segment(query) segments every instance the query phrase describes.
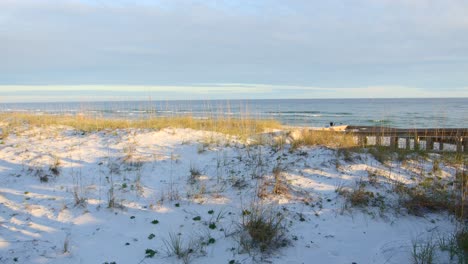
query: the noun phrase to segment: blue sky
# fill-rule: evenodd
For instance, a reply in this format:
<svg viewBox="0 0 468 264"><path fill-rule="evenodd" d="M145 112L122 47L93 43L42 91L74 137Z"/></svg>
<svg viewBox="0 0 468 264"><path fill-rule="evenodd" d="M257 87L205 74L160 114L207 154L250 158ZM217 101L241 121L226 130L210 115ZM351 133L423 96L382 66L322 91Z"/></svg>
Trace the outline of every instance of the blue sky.
<svg viewBox="0 0 468 264"><path fill-rule="evenodd" d="M273 0L242 1L180 0L141 1L113 0L1 0L0 5L0 101L95 100L143 99L149 96L160 99L230 99L253 98L345 98L368 97L468 97L468 0L357 0L353 1Z"/></svg>

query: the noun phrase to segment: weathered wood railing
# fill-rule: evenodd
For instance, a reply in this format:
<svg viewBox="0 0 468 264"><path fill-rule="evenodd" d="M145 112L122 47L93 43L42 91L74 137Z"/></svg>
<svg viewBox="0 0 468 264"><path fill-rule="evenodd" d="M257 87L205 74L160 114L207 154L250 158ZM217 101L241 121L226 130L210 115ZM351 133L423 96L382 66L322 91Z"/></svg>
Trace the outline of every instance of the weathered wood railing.
<svg viewBox="0 0 468 264"><path fill-rule="evenodd" d="M399 148L400 139L405 139L405 149L411 149L411 144L415 150L422 148L421 147L421 141L425 141L425 149L433 151L434 150L445 151L444 145L448 144L456 146L456 151L468 153L468 128L426 128L422 129L418 128L410 129L404 129L384 127L362 126L348 126L345 131L352 133L357 136L359 144L366 145L368 144L368 137L375 138L375 145L383 145L383 139L388 138L389 140L388 145L393 148ZM438 149L434 148L434 143L438 143Z"/></svg>

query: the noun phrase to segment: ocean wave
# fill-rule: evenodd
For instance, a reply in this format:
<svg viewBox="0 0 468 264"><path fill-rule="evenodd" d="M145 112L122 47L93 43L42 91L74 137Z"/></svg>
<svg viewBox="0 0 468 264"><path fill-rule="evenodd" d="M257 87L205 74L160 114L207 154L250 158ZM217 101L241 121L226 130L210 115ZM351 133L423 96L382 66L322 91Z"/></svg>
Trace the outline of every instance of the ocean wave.
<svg viewBox="0 0 468 264"><path fill-rule="evenodd" d="M268 111L264 113L266 113L271 115L275 115L279 116L286 115L304 116L321 117L319 116L330 117L349 116L353 115L352 113L348 112L337 112L317 111Z"/></svg>
<svg viewBox="0 0 468 264"><path fill-rule="evenodd" d="M322 112L320 111L268 111L265 113L272 114L319 114Z"/></svg>
<svg viewBox="0 0 468 264"><path fill-rule="evenodd" d="M287 116L294 117L319 117L324 116L321 114L314 114L310 113L310 114L305 113L299 114L301 113L269 113L270 116L278 116L283 117Z"/></svg>
<svg viewBox="0 0 468 264"><path fill-rule="evenodd" d="M392 121L391 120L383 119L379 119L373 120L371 119L366 121L373 123L388 124L392 123Z"/></svg>

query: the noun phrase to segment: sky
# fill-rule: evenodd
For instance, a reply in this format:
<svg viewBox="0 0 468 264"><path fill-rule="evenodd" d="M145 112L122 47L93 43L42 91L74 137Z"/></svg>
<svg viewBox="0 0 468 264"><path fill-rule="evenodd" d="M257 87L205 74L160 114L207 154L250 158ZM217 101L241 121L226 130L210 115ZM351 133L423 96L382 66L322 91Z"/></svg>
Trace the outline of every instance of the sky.
<svg viewBox="0 0 468 264"><path fill-rule="evenodd" d="M312 98L449 97L468 97L468 0L329 0L325 1L305 0L217 0L140 0L0 0L0 102L21 101L51 101L155 99L209 99Z"/></svg>

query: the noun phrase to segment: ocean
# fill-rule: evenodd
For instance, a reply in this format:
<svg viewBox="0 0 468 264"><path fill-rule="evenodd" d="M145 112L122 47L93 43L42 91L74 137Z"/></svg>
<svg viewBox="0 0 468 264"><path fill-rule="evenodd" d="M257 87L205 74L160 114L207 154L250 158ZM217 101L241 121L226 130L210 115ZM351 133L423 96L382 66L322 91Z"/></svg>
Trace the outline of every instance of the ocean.
<svg viewBox="0 0 468 264"><path fill-rule="evenodd" d="M80 113L107 118L125 118L132 119L159 116L168 116L191 115L197 118L223 117L246 117L262 119L275 119L286 125L322 127L332 122L339 124L394 127L399 128L468 128L468 98L432 98L430 99L289 99L267 100L205 100L152 101L86 102L25 103L6 103L0 104L0 112L27 112L37 114L76 114Z"/></svg>

